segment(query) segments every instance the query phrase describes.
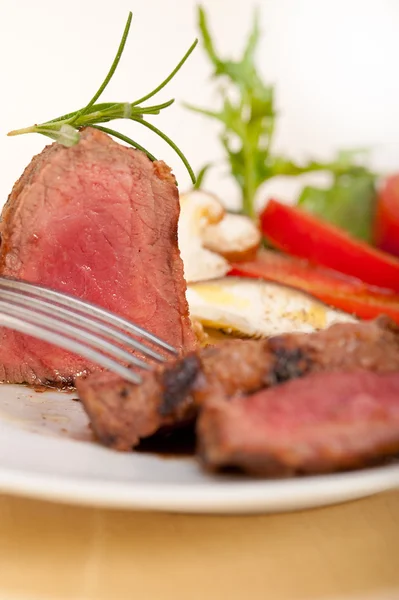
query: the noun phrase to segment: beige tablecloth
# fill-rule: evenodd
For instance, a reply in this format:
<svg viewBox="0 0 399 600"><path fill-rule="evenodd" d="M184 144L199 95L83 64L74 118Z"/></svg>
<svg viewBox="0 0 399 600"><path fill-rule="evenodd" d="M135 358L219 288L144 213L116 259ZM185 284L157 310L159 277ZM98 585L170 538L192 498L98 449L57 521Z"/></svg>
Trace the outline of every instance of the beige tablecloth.
<svg viewBox="0 0 399 600"><path fill-rule="evenodd" d="M6 496L0 497L0 600L16 600L134 600L265 600L399 600L399 492L384 494L360 501L329 508L289 514L239 517L195 516L98 510L72 507Z"/></svg>

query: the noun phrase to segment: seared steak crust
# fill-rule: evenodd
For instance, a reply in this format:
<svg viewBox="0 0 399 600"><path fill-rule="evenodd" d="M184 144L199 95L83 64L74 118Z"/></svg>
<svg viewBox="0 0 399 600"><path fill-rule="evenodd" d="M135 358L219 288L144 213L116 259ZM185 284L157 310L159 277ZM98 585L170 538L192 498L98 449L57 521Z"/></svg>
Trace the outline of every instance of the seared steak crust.
<svg viewBox="0 0 399 600"><path fill-rule="evenodd" d="M194 416L196 410L216 398L229 398L239 395L246 395L311 373L351 371L362 369L382 373L399 371L399 330L389 319L381 318L372 322L336 324L327 330L310 334L288 334L265 340L256 341L230 340L213 347L209 347L170 364L163 368L147 375L142 386L125 383L111 374L94 375L77 382L78 393L90 417L94 431L103 442L119 449L127 450L138 443L140 439L152 434L165 425L179 424ZM129 401L117 396L121 385L127 391Z"/></svg>
<svg viewBox="0 0 399 600"><path fill-rule="evenodd" d="M93 374L86 379L78 379L77 386L79 395L89 416L93 430L100 441L104 444L119 450L129 450L140 442L140 439L150 436L164 427L171 425L184 425L195 419L196 409L191 393L192 385L200 369L200 361L197 355L191 353L166 370L160 369L150 374L145 375L143 383L139 386L126 382L119 377L108 373Z"/></svg>
<svg viewBox="0 0 399 600"><path fill-rule="evenodd" d="M176 413L181 413L183 407L188 401L191 402L191 391L195 381L200 371L200 361L198 356L194 354L190 354L159 374L161 385L163 391L162 396L161 403L159 407L159 414L163 417L168 417Z"/></svg>
<svg viewBox="0 0 399 600"><path fill-rule="evenodd" d="M164 163L152 163L145 154L117 143L100 131L89 128L82 132L80 142L70 149L54 143L34 158L14 187L1 216L0 275L48 286L98 304L134 321L165 340L182 352L194 348L194 337L189 320L182 263L177 244L177 228L179 212L178 193L173 175ZM88 361L16 332L0 329L0 381L16 383L67 385L73 383L76 376L94 368Z"/></svg>
<svg viewBox="0 0 399 600"><path fill-rule="evenodd" d="M328 371L349 371L361 368L381 372L389 372L399 370L399 329L389 318L381 317L373 321L357 323L338 323L325 330L309 334L299 333L281 335L266 340L254 341L232 340L218 346L204 349L201 354L203 376L198 378L194 387L195 399L201 404L214 394L216 389L221 389L227 397L242 393L251 393L313 372Z"/></svg>

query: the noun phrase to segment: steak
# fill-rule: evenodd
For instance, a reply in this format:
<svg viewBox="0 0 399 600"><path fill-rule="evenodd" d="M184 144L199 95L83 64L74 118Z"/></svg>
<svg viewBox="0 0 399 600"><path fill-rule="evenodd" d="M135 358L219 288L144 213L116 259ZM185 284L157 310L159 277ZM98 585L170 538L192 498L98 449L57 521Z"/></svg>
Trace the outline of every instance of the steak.
<svg viewBox="0 0 399 600"><path fill-rule="evenodd" d="M383 457L391 456L399 452L399 373L377 373L369 371L354 371L350 373L315 373L251 395L231 398L213 398L202 408L197 425L197 437L200 456L207 467L214 469L235 467L253 475L286 476L305 473L321 473L356 468L372 464Z"/></svg>
<svg viewBox="0 0 399 600"><path fill-rule="evenodd" d="M138 444L139 440L155 433L164 426L179 425L194 417L198 409L216 397L231 397L242 394L248 394L312 373L331 371L337 372L361 369L379 372L394 372L399 370L399 328L387 318L380 318L374 321L358 323L338 323L326 330L309 334L287 334L264 340L230 340L189 354L185 357L147 374L141 387L131 384L111 374L92 375L77 382L77 390L91 421L93 429L102 442L120 450L128 450Z"/></svg>
<svg viewBox="0 0 399 600"><path fill-rule="evenodd" d="M96 436L103 444L118 450L127 451L138 445L140 440L171 426L178 427L192 423L196 416L197 410L190 391L201 367L197 354L191 353L185 358L166 369L160 369L151 374L144 375L142 384L138 386L130 383L113 374L108 373L92 374L86 379L79 379L76 383L79 396L90 418L91 426Z"/></svg>
<svg viewBox="0 0 399 600"><path fill-rule="evenodd" d="M47 286L97 304L133 321L167 341L181 352L192 349L196 341L189 320L182 263L177 244L177 231L179 203L175 180L168 167L163 162L151 162L144 153L118 144L103 132L88 128L81 133L81 141L70 149L54 142L34 158L14 187L2 214L1 228L0 275ZM76 376L94 369L86 360L14 331L0 329L0 381L12 383L44 384L61 386L72 385Z"/></svg>
<svg viewBox="0 0 399 600"><path fill-rule="evenodd" d="M226 376L217 380L217 386L222 388L226 393L234 393L236 385L249 390L259 388L259 374L267 371L264 364L268 357L264 349L265 342L233 340L216 347L189 353L184 357L143 375L143 384L137 385L129 382L111 373L94 374L80 378L76 382L78 394L90 419L92 428L99 440L104 444L119 450L127 451L139 444L140 440L156 433L165 427L186 425L188 421L195 421L199 399L210 393L216 380L208 381L207 372L212 373L212 364L217 372L223 374L223 366L226 367ZM230 379L235 361L240 365L241 369L235 372L236 378Z"/></svg>

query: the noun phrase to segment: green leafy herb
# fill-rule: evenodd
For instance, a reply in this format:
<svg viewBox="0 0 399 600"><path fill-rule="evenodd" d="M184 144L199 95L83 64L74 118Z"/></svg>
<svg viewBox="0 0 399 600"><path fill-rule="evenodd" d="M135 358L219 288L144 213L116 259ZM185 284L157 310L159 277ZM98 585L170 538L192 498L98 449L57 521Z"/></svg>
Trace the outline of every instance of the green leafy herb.
<svg viewBox="0 0 399 600"><path fill-rule="evenodd" d="M252 29L240 60L223 60L216 51L208 25L204 9L199 7L198 14L199 28L204 48L214 68L213 78L221 79L226 83L221 89L221 109L217 111L186 105L189 109L218 121L223 125L220 139L224 149L227 164L242 192L242 212L251 217L256 217L255 202L255 195L260 186L269 179L278 175L295 176L316 171L329 171L337 178L334 184L334 189L347 185L347 201L341 201L341 206L349 215L349 199L359 212L365 208L358 206L361 196L362 183L357 181L358 177L365 178L367 173L371 183L374 176L365 169L361 170L354 166L354 160L359 158L359 151L340 153L335 161L325 163L315 161L299 164L285 157L274 154L272 145L276 124L277 112L274 100L274 89L272 85L264 83L256 67L255 56L260 36L258 14L255 13ZM345 221L344 210L340 218L338 203L336 212L326 207L333 203L331 199L317 207L318 214L325 218ZM302 197L302 206L316 213L316 191L313 187L313 202ZM346 173L351 179L351 186L342 178ZM365 231L359 226L356 230L365 236ZM352 197L351 190L355 191L356 186L357 193ZM310 187L306 195L310 198ZM367 205L368 199L362 203ZM206 165L206 171L211 165Z"/></svg>
<svg viewBox="0 0 399 600"><path fill-rule="evenodd" d="M196 176L196 181L194 186L194 189L200 189L202 186L203 181L207 173L212 166L212 163L206 163L200 170Z"/></svg>
<svg viewBox="0 0 399 600"><path fill-rule="evenodd" d="M141 106L143 102L147 101L164 88L180 69L193 51L197 43L196 39L181 60L164 81L153 90L141 98L131 103L110 102L106 103L96 103L109 83L116 70L125 47L131 24L132 16L130 11L116 55L110 69L101 85L88 104L81 109L38 125L12 131L7 134L13 136L28 133L40 133L66 146L72 146L78 143L80 138L79 129L89 126L96 128L120 139L147 154L151 160L155 160L154 156L134 140L117 131L99 125L118 119L127 119L141 124L161 137L178 155L187 169L194 184L195 176L191 167L183 153L169 137L145 119L146 115L158 115L160 111L168 107L173 103L174 99L159 104L148 106Z"/></svg>
<svg viewBox="0 0 399 600"><path fill-rule="evenodd" d="M361 172L357 172L338 175L334 177L333 185L328 190L309 186L304 188L299 198L298 205L307 211L345 230L353 236L368 242L372 242L372 227L374 220L376 200L375 177L365 170Z"/></svg>
<svg viewBox="0 0 399 600"><path fill-rule="evenodd" d="M243 212L254 217L254 197L257 189L264 179L262 168L268 155L273 132L275 115L273 87L264 84L255 67L254 56L259 37L258 19L255 13L253 28L242 57L240 61L223 60L219 57L214 47L203 8L199 7L199 25L205 50L213 64L215 77L224 76L233 86L238 97L235 101L225 88L221 91L223 105L221 111L214 111L188 106L193 110L221 122L224 127L221 138L230 166L231 173L237 181L242 191L243 201Z"/></svg>

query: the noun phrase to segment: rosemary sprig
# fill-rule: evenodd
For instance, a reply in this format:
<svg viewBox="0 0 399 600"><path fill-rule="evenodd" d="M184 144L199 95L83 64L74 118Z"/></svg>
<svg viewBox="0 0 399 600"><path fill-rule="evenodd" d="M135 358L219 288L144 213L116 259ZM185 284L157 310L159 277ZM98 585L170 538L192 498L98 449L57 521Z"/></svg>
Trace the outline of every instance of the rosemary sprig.
<svg viewBox="0 0 399 600"><path fill-rule="evenodd" d="M153 97L166 86L182 67L193 51L198 42L197 38L180 61L169 75L152 91L135 101L130 103L113 102L101 103L97 102L109 83L117 68L125 47L129 33L133 14L130 11L116 55L104 80L87 105L80 109L40 124L29 127L11 131L7 135L12 136L28 133L40 133L66 146L73 146L79 142L81 129L88 126L93 127L105 132L146 153L151 160L157 159L136 141L113 129L107 128L100 125L118 119L127 119L141 124L161 137L178 155L187 169L193 183L195 183L195 175L188 161L183 153L178 147L168 136L146 120L146 115L157 115L164 109L173 104L174 99L153 105L147 106L140 106L146 101Z"/></svg>

